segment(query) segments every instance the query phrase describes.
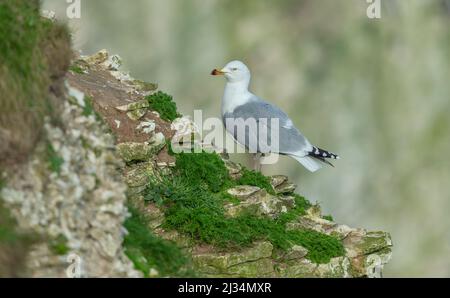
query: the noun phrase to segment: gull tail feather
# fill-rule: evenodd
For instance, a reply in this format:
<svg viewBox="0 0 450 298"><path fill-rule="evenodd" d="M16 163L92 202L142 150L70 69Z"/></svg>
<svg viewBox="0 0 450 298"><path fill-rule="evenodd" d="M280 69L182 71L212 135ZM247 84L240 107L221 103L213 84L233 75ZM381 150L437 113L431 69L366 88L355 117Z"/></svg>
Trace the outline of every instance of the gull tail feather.
<svg viewBox="0 0 450 298"><path fill-rule="evenodd" d="M293 158L303 165L303 166L311 172L315 172L323 167L323 165L317 160L312 157L308 156L301 157L293 155L289 155Z"/></svg>

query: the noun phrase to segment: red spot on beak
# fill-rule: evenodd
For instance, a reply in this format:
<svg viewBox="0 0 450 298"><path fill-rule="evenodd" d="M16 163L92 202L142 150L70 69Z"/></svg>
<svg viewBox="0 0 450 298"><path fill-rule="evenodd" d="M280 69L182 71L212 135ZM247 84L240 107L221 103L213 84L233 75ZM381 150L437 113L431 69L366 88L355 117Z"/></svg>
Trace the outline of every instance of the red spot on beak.
<svg viewBox="0 0 450 298"><path fill-rule="evenodd" d="M211 75L215 76L219 75L223 75L225 73L219 70L215 69L211 72Z"/></svg>

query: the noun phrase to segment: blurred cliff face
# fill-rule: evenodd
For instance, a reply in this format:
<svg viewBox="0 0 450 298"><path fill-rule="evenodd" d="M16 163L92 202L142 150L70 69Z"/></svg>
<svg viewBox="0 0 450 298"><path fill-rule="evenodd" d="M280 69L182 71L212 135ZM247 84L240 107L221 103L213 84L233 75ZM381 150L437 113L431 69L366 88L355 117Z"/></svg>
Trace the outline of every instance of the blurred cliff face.
<svg viewBox="0 0 450 298"><path fill-rule="evenodd" d="M450 124L450 1L440 0L382 1L382 18L372 21L366 17L367 2L359 0L286 1L250 0L246 1L190 0L135 0L132 4L121 0L81 0L81 19L69 21L74 30L75 46L89 54L102 48L120 54L134 76L145 80L159 82L161 89L173 94L183 114L192 114L193 109L203 109L205 117L219 115L224 82L209 76L209 71L233 59L244 60L253 72L252 91L284 108L313 143L339 153L343 159L334 167L310 175L299 165L284 157L277 166L265 167L266 174L283 173L297 177L301 192L311 199L320 202L326 212L331 212L338 221L374 229L383 229L392 233L395 247L392 263L385 269L388 276L450 276L450 219L447 214L450 208L450 162L446 155L450 152L449 130ZM43 7L57 11L59 19L66 19L66 1L46 0Z"/></svg>

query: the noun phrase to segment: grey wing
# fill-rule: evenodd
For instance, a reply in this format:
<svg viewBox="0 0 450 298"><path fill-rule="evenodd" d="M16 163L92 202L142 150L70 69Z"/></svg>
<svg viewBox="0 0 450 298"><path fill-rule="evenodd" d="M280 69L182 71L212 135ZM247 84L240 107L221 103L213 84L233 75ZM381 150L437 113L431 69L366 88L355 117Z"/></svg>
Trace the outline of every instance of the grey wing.
<svg viewBox="0 0 450 298"><path fill-rule="evenodd" d="M224 125L238 143L242 144L252 152L258 152L267 153L271 152L283 154L293 154L298 155L300 151L305 153L311 150L312 147L308 140L303 136L284 112L277 107L260 99L256 99L236 108L232 113L226 113L223 117ZM244 123L237 121L237 119L242 119ZM257 123L256 127L251 123ZM256 139L256 149L254 144ZM238 130L241 130L241 135Z"/></svg>

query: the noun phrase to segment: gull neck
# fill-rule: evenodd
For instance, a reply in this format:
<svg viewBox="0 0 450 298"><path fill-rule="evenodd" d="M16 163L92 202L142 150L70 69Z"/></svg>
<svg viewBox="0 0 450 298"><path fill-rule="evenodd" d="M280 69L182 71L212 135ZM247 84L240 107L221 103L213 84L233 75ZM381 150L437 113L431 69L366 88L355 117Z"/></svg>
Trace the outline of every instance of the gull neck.
<svg viewBox="0 0 450 298"><path fill-rule="evenodd" d="M226 89L234 90L234 92L244 93L249 91L248 90L250 81L250 79L244 79L246 80L232 81L227 81L225 88Z"/></svg>
<svg viewBox="0 0 450 298"><path fill-rule="evenodd" d="M224 94L222 102L222 115L228 113L232 113L236 107L240 106L247 103L251 100L252 96L248 89L249 85L249 80L244 81L232 82L227 82L225 87Z"/></svg>

